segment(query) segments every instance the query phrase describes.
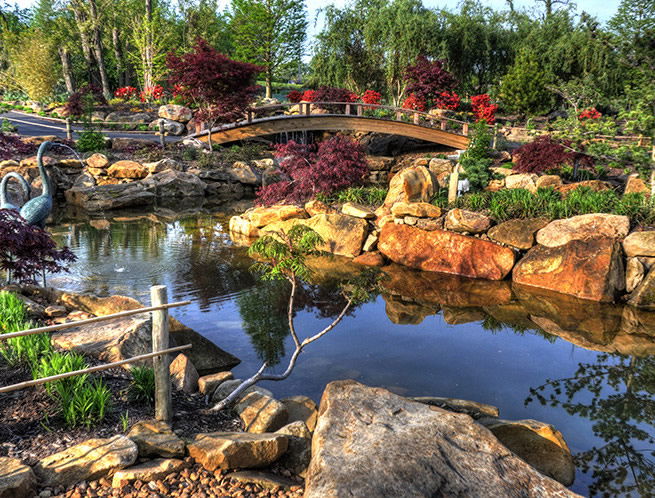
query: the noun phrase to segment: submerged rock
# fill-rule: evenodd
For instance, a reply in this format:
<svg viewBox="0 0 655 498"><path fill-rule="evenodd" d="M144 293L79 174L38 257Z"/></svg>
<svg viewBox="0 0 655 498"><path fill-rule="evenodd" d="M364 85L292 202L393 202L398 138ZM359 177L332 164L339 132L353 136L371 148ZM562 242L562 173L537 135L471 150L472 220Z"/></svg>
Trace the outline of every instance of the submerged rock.
<svg viewBox="0 0 655 498"><path fill-rule="evenodd" d="M371 388L352 381L338 381L328 384L322 398L319 421L312 443L312 458L306 479L305 498L333 496L377 497L419 496L473 496L516 497L519 491L523 497L562 497L577 496L559 483L542 475L506 448L487 430L476 423L467 415L454 413L407 400L380 388Z"/></svg>
<svg viewBox="0 0 655 498"><path fill-rule="evenodd" d="M405 225L387 224L382 229L378 246L381 253L396 263L424 271L441 272L469 277L493 280L501 280L511 271L514 264L515 255L511 249L480 239L442 230L426 231Z"/></svg>

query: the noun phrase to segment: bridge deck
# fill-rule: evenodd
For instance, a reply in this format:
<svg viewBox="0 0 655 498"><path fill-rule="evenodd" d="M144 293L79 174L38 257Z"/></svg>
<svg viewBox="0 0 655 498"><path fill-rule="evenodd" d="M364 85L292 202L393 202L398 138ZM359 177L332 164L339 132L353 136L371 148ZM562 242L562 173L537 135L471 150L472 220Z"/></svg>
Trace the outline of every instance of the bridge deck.
<svg viewBox="0 0 655 498"><path fill-rule="evenodd" d="M289 132L314 131L341 131L345 130L399 135L423 140L460 149L464 149L468 147L470 139L465 135L437 129L424 125L395 120L340 114L301 114L269 117L245 121L213 129L211 133L212 143L220 144L280 133ZM205 130L192 136L203 141L208 141L208 134Z"/></svg>

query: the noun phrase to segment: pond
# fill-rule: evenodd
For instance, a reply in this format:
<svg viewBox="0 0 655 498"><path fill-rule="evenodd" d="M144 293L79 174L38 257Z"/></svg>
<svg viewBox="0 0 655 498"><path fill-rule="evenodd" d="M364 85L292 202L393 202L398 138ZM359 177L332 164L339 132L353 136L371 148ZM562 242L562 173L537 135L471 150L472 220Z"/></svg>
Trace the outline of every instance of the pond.
<svg viewBox="0 0 655 498"><path fill-rule="evenodd" d="M655 315L617 306L606 306L515 288L509 284L464 280L436 274L421 274L398 267L392 268L380 294L351 311L337 328L305 350L289 380L262 384L280 398L304 393L317 401L328 381L350 378L369 385L380 386L404 396L442 396L473 400L497 406L503 419L535 419L551 423L562 432L576 458L578 469L572 490L584 495L655 495L653 453L655 446ZM148 302L150 285L166 284L170 300L192 300L192 305L171 311L176 318L243 361L233 372L241 379L256 370L264 359L276 364L271 370L281 373L293 348L286 326L287 285L260 281L250 271L251 261L245 248L234 244L226 232L228 214L190 214L182 217L168 213L111 213L111 218L92 220L61 215L51 229L59 243L68 244L78 257L69 274L51 275L48 285L97 295L124 294ZM334 279L357 271L347 260L321 260L316 267L316 285L305 285L298 296L297 328L304 337L330 323L344 305Z"/></svg>

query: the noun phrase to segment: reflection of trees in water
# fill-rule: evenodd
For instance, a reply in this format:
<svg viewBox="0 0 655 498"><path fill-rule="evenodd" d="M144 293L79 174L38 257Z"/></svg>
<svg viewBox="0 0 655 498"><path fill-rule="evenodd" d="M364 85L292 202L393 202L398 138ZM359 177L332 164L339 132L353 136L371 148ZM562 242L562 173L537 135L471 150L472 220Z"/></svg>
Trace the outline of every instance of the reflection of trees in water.
<svg viewBox="0 0 655 498"><path fill-rule="evenodd" d="M580 363L573 377L548 381L543 385L530 390L530 395L526 400L526 405L536 399L543 404L555 407L560 406L572 415L576 415L592 420L594 434L605 442L603 446L595 447L574 456L576 463L583 472L591 472L594 482L589 489L590 496L611 496L636 494L642 496L655 496L655 490L655 434L655 357L640 358L619 355L599 354L594 364ZM581 400L585 392L592 396L591 401Z"/></svg>
<svg viewBox="0 0 655 498"><path fill-rule="evenodd" d="M290 333L288 323L287 310L291 286L287 281L278 280L276 281L260 281L247 292L242 293L235 298L243 323L244 329L251 339L252 344L260 359L272 365L278 364L285 355L284 341ZM347 303L337 282L325 285L317 285L299 284L295 301L294 317L300 310L312 311L319 318L335 318L342 310ZM346 315L351 315L357 307L352 307ZM300 336L304 331L299 331Z"/></svg>
<svg viewBox="0 0 655 498"><path fill-rule="evenodd" d="M489 331L493 334L509 328L511 330L515 333L522 336L530 332L542 337L551 343L554 343L558 337L554 335L544 331L535 325L534 327L528 327L524 325L502 321L487 313L480 326L485 330Z"/></svg>

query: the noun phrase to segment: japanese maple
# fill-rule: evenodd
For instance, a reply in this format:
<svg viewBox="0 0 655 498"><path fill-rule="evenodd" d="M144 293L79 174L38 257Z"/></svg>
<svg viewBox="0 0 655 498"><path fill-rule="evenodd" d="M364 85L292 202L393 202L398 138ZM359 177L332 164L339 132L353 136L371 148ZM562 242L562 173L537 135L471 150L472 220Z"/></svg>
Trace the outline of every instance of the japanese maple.
<svg viewBox="0 0 655 498"><path fill-rule="evenodd" d="M424 100L418 97L413 93L412 93L403 101L401 105L403 109L407 109L412 110L424 112L426 109L426 104Z"/></svg>
<svg viewBox="0 0 655 498"><path fill-rule="evenodd" d="M564 165L573 165L577 162L579 165L588 166L593 166L593 158L585 154L574 151L570 147L570 142L555 140L547 135L542 135L532 142L525 144L516 150L514 153L516 159L514 169L522 173L534 173L539 174L551 169L556 169Z"/></svg>
<svg viewBox="0 0 655 498"><path fill-rule="evenodd" d="M259 204L268 205L279 203L299 203L313 198L318 194L329 194L350 186L362 184L368 172L364 150L360 144L346 137L336 136L317 145L304 145L292 141L277 147L276 156L281 160L280 173L286 178L282 181L260 188L257 193Z"/></svg>
<svg viewBox="0 0 655 498"><path fill-rule="evenodd" d="M498 108L496 104L491 103L490 95L486 94L482 94L471 97L472 110L477 122L484 121L488 124L493 124L495 121L495 114Z"/></svg>
<svg viewBox="0 0 655 498"><path fill-rule="evenodd" d="M33 154L36 150L36 146L32 144L24 142L18 137L0 132L0 160L17 159L18 157Z"/></svg>
<svg viewBox="0 0 655 498"><path fill-rule="evenodd" d="M292 90L292 91L288 93L286 97L289 102L296 103L300 102L303 98L303 92L301 92L297 90Z"/></svg>
<svg viewBox="0 0 655 498"><path fill-rule="evenodd" d="M361 97L362 102L368 104L377 105L381 105L382 96L379 92L372 90L366 90Z"/></svg>
<svg viewBox="0 0 655 498"><path fill-rule="evenodd" d="M446 60L442 59L430 60L424 56L419 56L415 64L406 68L404 78L409 83L406 90L409 94L413 94L420 100L431 106L436 105L440 94L454 88L457 82L454 76L445 69Z"/></svg>

